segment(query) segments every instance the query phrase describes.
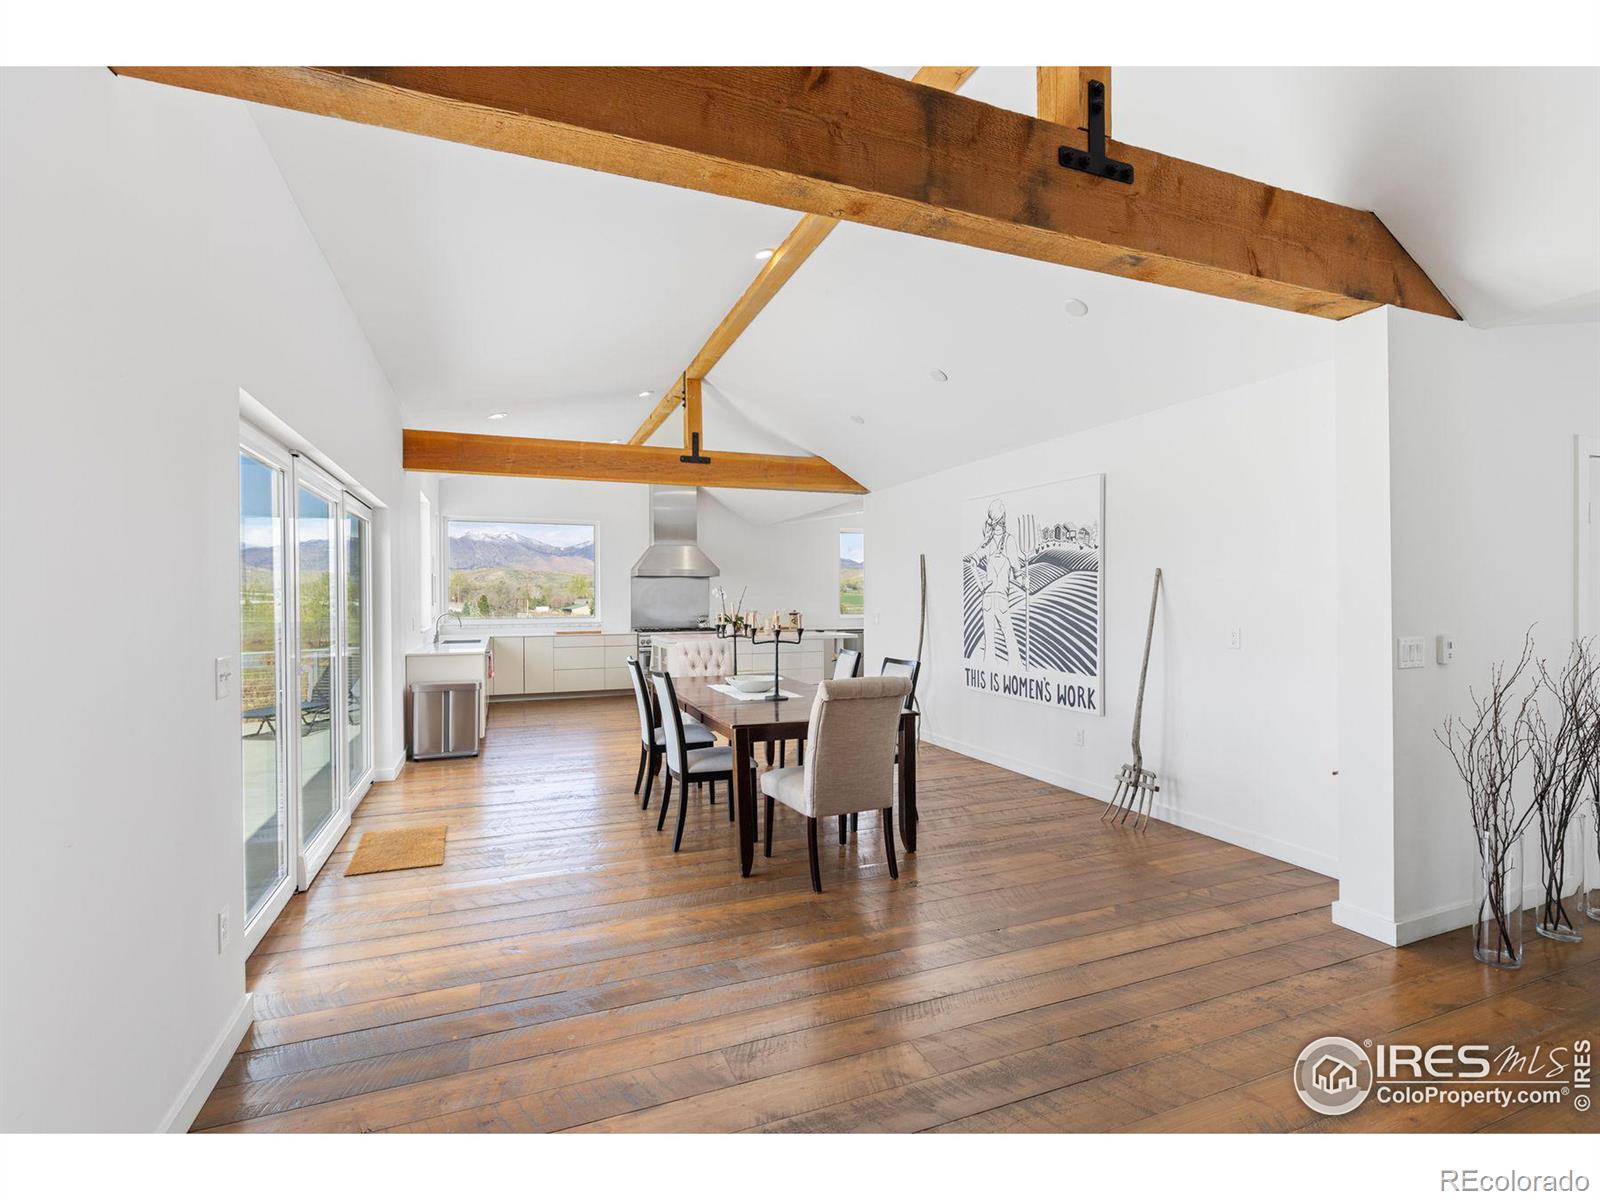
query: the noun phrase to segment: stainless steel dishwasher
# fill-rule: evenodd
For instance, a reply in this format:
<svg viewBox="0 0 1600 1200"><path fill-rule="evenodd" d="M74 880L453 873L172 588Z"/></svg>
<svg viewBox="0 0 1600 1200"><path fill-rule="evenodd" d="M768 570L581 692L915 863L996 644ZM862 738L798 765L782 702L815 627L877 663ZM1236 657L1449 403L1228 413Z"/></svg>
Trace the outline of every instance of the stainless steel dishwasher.
<svg viewBox="0 0 1600 1200"><path fill-rule="evenodd" d="M411 759L421 760L473 756L479 753L477 733L480 684L473 682L436 682L411 684Z"/></svg>

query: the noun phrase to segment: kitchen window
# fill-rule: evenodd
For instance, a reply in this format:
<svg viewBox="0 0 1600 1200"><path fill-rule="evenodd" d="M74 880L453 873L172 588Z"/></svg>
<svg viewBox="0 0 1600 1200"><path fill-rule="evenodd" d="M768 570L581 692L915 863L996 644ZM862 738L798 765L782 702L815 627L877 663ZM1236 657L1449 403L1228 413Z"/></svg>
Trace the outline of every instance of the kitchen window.
<svg viewBox="0 0 1600 1200"><path fill-rule="evenodd" d="M859 530L841 530L839 534L838 575L838 611L840 616L863 616L864 609L864 532Z"/></svg>
<svg viewBox="0 0 1600 1200"><path fill-rule="evenodd" d="M597 616L595 533L593 525L449 519L446 523L447 610L465 621L564 621L592 619Z"/></svg>

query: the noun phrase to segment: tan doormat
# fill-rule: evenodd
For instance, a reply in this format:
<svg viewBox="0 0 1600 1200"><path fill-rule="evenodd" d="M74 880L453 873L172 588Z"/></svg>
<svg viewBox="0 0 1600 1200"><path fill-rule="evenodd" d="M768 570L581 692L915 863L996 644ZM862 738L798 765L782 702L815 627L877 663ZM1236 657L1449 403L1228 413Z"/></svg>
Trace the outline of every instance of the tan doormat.
<svg viewBox="0 0 1600 1200"><path fill-rule="evenodd" d="M364 834L344 874L348 876L442 865L445 857L445 838L447 826L435 825L384 831L370 831Z"/></svg>

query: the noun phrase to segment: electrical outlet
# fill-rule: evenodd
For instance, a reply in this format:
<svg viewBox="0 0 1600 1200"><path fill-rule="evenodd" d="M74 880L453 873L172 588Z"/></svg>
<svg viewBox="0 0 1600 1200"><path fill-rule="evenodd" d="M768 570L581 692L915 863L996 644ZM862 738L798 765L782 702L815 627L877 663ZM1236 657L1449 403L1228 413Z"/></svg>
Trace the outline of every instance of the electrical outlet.
<svg viewBox="0 0 1600 1200"><path fill-rule="evenodd" d="M1454 661L1454 639L1447 635L1439 634L1436 639L1436 660L1439 665L1446 665Z"/></svg>
<svg viewBox="0 0 1600 1200"><path fill-rule="evenodd" d="M1086 738L1085 731L1081 728L1075 731L1075 745L1083 748L1086 744Z"/></svg>
<svg viewBox="0 0 1600 1200"><path fill-rule="evenodd" d="M224 952L229 942L229 928L228 911L224 909L217 912L217 952L220 954Z"/></svg>
<svg viewBox="0 0 1600 1200"><path fill-rule="evenodd" d="M1229 632L1227 645L1229 649L1237 650L1241 648L1242 644L1242 628L1238 627L1232 627Z"/></svg>
<svg viewBox="0 0 1600 1200"><path fill-rule="evenodd" d="M233 656L218 656L214 661L214 675L215 699L225 699L232 695L235 661Z"/></svg>

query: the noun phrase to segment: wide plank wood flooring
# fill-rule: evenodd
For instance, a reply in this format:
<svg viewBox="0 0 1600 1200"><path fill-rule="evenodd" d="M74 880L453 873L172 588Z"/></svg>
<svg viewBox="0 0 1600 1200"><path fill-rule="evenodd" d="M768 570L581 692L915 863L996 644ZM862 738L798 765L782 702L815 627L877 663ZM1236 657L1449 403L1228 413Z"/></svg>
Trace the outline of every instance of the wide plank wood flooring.
<svg viewBox="0 0 1600 1200"><path fill-rule="evenodd" d="M1319 1119L1292 1092L1290 1065L1314 1036L1552 1042L1600 1029L1600 936L1569 947L1531 937L1526 969L1506 974L1475 965L1462 932L1395 950L1331 924L1335 884L1317 874L1159 822L1140 835L1099 822L1099 803L925 744L919 764L920 848L888 879L876 817L862 820L859 845L825 838L822 896L809 890L803 821L780 807L773 855L742 880L725 803L693 798L681 853L632 794L639 740L631 697L494 704L481 758L409 765L399 781L374 786L314 887L294 899L247 964L258 1019L195 1122L197 1131L1008 1131L1596 1128L1570 1110L1365 1106L1347 1118ZM345 878L342 873L363 831L447 823L447 858L443 867Z"/></svg>

